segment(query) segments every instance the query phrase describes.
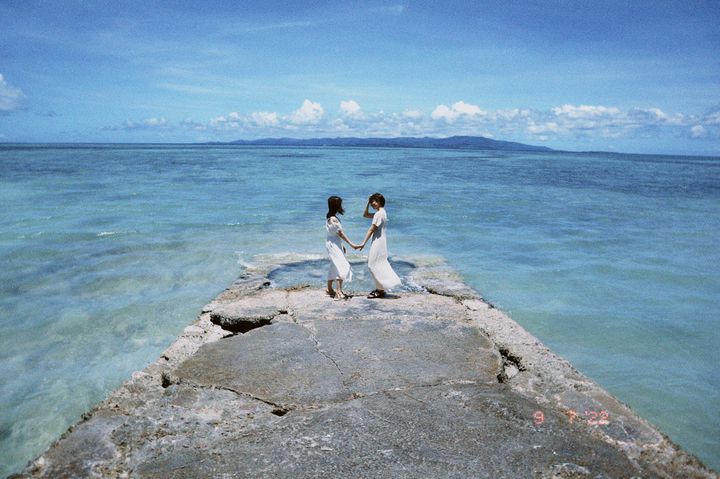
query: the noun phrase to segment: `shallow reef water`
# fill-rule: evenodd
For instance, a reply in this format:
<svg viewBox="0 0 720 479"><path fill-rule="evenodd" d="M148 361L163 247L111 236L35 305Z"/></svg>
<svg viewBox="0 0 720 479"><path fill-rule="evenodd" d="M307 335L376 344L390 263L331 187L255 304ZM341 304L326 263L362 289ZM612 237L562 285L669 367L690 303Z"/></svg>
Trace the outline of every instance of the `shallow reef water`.
<svg viewBox="0 0 720 479"><path fill-rule="evenodd" d="M305 266L275 271L270 279L278 287L293 284L325 285L324 224L328 195L341 195L344 200L343 226L351 240L361 241L370 223L361 216L369 195L379 190L387 199L389 251L408 289L413 287L410 264L444 262L452 272L579 369L713 468L720 469L720 373L720 313L720 231L720 158L546 152L542 153L376 148L290 148L189 145L0 145L0 374L0 477L18 470L113 389L158 356L207 303L245 271L295 258L310 261ZM366 252L350 252L355 278L347 290L361 295L373 288L364 265Z"/></svg>

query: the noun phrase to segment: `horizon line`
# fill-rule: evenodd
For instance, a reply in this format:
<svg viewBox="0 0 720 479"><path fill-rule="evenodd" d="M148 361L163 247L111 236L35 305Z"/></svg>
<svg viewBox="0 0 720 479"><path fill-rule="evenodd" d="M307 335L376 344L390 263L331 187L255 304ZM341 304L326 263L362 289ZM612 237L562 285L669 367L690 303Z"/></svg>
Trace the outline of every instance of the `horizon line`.
<svg viewBox="0 0 720 479"><path fill-rule="evenodd" d="M234 143L238 141L289 140L306 141L329 139L360 139L364 140L373 139L393 140L398 139L447 139L456 137L477 138L482 138L505 143L524 143L506 140L496 140L486 137L466 135L454 135L447 137L321 137L306 138L284 137L267 137L250 140L241 139L228 141L182 142L129 142L107 141L102 142L94 141L45 141L41 142L19 141L0 141L0 147L11 145L38 146L94 146L107 145L130 146L230 146L239 148L246 147L302 148L382 148L405 149L435 149L489 151L500 151L524 153L551 153L574 154L598 154L640 156L682 157L715 159L720 160L720 155L640 152L632 152L597 150L576 150L556 149L548 147L546 151L538 150L500 150L469 146L465 147L449 146L436 147L418 146L407 145L403 146L389 145L384 146L366 145L250 145Z"/></svg>

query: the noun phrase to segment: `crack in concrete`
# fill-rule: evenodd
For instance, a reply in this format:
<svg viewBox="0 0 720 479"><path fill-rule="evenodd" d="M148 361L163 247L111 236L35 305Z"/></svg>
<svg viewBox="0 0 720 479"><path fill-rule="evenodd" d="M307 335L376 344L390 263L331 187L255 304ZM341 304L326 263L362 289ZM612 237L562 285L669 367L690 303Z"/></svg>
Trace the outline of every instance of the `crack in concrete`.
<svg viewBox="0 0 720 479"><path fill-rule="evenodd" d="M324 351L320 349L320 344L312 330L302 323L296 322L296 323L308 331L310 337L313 341L315 343L315 347L316 351L325 357L332 362L340 374L341 376L345 376L342 370L336 361Z"/></svg>
<svg viewBox="0 0 720 479"><path fill-rule="evenodd" d="M441 380L432 383L420 384L414 384L409 386L384 389L364 393L354 392L344 399L320 401L320 405L328 407L334 405L381 394L394 393L399 393L417 401L427 406L428 404L406 393L408 391L420 388L428 388L442 386L467 385L478 385L478 381L464 380ZM240 391L231 387L227 386L213 384L209 385L201 384L190 381L183 380L182 384L201 389L214 389L230 391L240 396L244 396L271 406L274 408L271 413L277 416L283 416L290 411L294 411L313 410L317 408L317 404L281 404L255 395L246 391Z"/></svg>
<svg viewBox="0 0 720 479"><path fill-rule="evenodd" d="M291 410L297 409L297 405L285 405L276 403L245 391L240 391L228 386L218 385L214 384L210 385L201 384L189 381L183 381L183 384L187 384L193 387L204 389L213 389L226 390L234 393L240 396L245 396L276 408L272 412L273 414L281 416Z"/></svg>
<svg viewBox="0 0 720 479"><path fill-rule="evenodd" d="M311 335L311 340L312 338L315 344L316 348L316 349L319 353L328 359L334 364L341 376L345 376L343 372L335 360L327 354L322 350L320 349L320 345L319 341L314 337L316 336Z"/></svg>

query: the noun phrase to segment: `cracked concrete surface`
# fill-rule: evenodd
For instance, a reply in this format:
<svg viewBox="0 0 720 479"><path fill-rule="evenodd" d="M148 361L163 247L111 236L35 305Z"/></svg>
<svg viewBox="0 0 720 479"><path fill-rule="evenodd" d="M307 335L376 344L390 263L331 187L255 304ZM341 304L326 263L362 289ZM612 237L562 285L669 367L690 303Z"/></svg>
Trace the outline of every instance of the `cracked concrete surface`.
<svg viewBox="0 0 720 479"><path fill-rule="evenodd" d="M264 275L246 275L205 307L196 321L156 360L109 396L16 477L139 477L146 478L255 477L431 477L544 478L717 477L656 429L548 349L526 331L459 281L440 281L430 270L417 272L416 281L435 293L406 292L383 300L356 297L346 301L331 301L320 288L271 289ZM590 409L609 414L603 425L567 413Z"/></svg>

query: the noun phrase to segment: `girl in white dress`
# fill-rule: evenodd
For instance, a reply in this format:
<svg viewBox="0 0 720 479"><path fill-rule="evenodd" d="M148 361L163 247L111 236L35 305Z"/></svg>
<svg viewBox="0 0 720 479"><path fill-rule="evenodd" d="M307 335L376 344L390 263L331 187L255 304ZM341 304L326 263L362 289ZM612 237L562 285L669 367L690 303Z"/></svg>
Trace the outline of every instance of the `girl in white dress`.
<svg viewBox="0 0 720 479"><path fill-rule="evenodd" d="M344 240L354 248L358 247L351 242L343 232L342 225L336 215L345 213L342 207L342 198L335 196L328 197L328 212L326 216L326 248L328 252L330 260L330 266L327 278L327 294L336 299L347 299L350 297L344 293L342 289L343 281L352 281L352 276L351 267L344 254L345 250L341 240ZM337 281L337 288L333 290L332 282Z"/></svg>
<svg viewBox="0 0 720 479"><path fill-rule="evenodd" d="M375 193L369 197L363 216L366 218L372 218L373 220L371 225L362 244L357 248L361 249L372 236L372 243L368 257L368 267L371 273L377 288L369 294L367 298L380 298L385 297L385 290L394 288L401 285L401 280L393 270L388 260L387 240L386 237L387 214L384 208L385 200L382 194ZM369 209L371 205L376 211L374 215L370 214Z"/></svg>

